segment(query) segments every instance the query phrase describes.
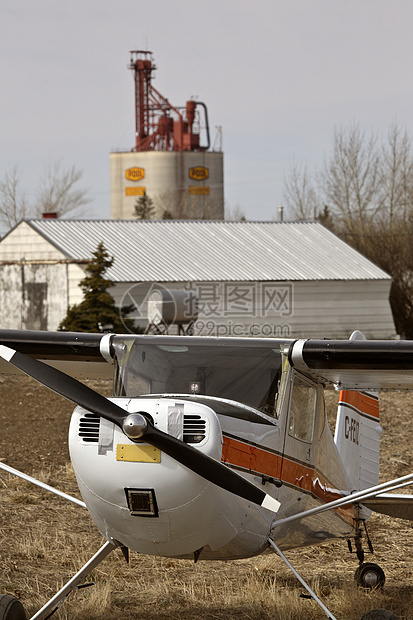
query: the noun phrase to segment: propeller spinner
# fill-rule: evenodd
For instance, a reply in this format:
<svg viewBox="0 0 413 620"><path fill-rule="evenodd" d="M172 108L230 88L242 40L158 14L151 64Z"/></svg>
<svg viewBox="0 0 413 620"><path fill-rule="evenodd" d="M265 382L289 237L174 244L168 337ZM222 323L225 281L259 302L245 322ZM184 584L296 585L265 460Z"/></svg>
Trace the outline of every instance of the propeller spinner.
<svg viewBox="0 0 413 620"><path fill-rule="evenodd" d="M0 357L12 364L26 374L53 391L71 401L119 426L128 438L133 441L144 440L167 454L194 472L210 482L238 496L274 512L278 511L280 503L261 489L221 463L191 446L156 428L145 412L129 413L111 401L75 379L56 369L5 346L0 344Z"/></svg>

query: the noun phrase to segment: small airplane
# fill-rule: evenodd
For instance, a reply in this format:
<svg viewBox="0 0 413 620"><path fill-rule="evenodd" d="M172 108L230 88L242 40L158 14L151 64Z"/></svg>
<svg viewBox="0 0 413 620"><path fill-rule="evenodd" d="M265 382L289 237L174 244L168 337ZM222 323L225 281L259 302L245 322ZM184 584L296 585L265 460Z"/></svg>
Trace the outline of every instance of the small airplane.
<svg viewBox="0 0 413 620"><path fill-rule="evenodd" d="M112 550L119 546L127 559L129 551L191 560L227 560L251 557L272 550L278 554L330 620L335 618L289 562L282 551L344 538L354 545L359 563L355 574L356 584L365 589L381 588L386 580L381 566L364 560L363 540L372 548L366 525L372 510L413 521L413 495L393 492L413 483L413 474L379 484L380 421L377 391L413 389L413 341L369 341L358 331L347 340L238 339L185 336L96 334L0 330L0 373L24 373L77 405L72 415L69 433L69 450L83 502L46 485L0 462L1 468L86 507L106 542L83 568L31 618L37 620L50 617L63 601ZM0 620L26 620L23 603L7 594L0 596ZM334 439L327 425L323 389L341 390ZM113 377L114 398L105 398L77 379L89 376Z"/></svg>

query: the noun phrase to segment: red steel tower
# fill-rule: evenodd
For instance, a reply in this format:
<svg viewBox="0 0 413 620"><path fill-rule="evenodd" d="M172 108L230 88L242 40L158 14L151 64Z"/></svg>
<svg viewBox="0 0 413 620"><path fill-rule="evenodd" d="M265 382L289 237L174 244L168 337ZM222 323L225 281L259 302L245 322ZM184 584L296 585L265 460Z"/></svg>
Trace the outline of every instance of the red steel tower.
<svg viewBox="0 0 413 620"><path fill-rule="evenodd" d="M134 72L135 90L135 107L136 143L132 151L138 152L147 151L207 151L210 145L210 141L207 108L204 103L192 100L187 101L185 107L174 107L152 84L152 73L156 68L150 51L132 50L129 68ZM200 140L201 129L205 131L206 139L206 144L201 147ZM202 107L203 111L204 123L202 128L198 106Z"/></svg>

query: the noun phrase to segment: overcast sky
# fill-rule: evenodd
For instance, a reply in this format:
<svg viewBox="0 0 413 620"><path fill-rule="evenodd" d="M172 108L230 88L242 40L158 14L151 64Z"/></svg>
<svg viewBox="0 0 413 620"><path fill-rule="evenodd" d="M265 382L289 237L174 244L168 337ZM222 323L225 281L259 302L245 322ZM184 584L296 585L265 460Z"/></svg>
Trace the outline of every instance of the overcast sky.
<svg viewBox="0 0 413 620"><path fill-rule="evenodd" d="M331 149L334 128L356 122L364 129L384 136L396 117L413 135L413 2L408 0L197 0L0 0L0 64L1 86L0 109L0 179L17 164L21 173L22 187L30 198L46 165L61 159L66 167L74 164L84 172L83 180L93 199L86 214L93 218L110 218L109 153L115 149L131 150L134 142L133 77L127 67L132 49L151 49L158 68L153 85L177 107L194 95L207 104L213 140L218 124L223 130L226 205L230 209L240 208L248 219L269 220L276 218L278 205L282 203L284 181L294 158L314 172Z"/></svg>

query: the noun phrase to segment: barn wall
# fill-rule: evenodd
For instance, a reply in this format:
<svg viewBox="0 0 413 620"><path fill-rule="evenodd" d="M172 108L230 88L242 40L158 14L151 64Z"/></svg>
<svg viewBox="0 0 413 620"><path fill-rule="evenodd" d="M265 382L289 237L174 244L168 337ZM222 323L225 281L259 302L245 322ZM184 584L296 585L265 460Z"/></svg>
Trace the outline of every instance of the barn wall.
<svg viewBox="0 0 413 620"><path fill-rule="evenodd" d="M53 264L14 263L10 264L0 265L0 328L13 329L55 330L66 314L68 301L67 288L67 265L63 263Z"/></svg>
<svg viewBox="0 0 413 620"><path fill-rule="evenodd" d="M369 338L391 338L396 335L388 299L390 283L384 280L364 281L270 282L253 283L249 282L206 282L186 283L166 282L161 284L143 283L119 283L110 290L118 306L133 305L134 309L130 315L142 328L147 326L147 296L154 286L180 290L189 289L195 292L198 298L199 312L194 333L205 336L262 337L313 337L348 338L354 329L360 329ZM68 305L79 303L82 299L82 292L78 285L84 274L84 270L79 264L55 263L28 263L0 264L0 328L55 330L66 314Z"/></svg>
<svg viewBox="0 0 413 620"><path fill-rule="evenodd" d="M396 331L389 301L389 297L391 282L383 280L359 281L326 281L297 283L294 287L294 309L292 318L293 332L293 337L316 337L347 338L356 329L360 329L368 338L383 339L396 337Z"/></svg>
<svg viewBox="0 0 413 620"><path fill-rule="evenodd" d="M72 263L67 264L68 270L68 278L67 282L68 290L68 305L73 306L71 305L79 304L83 299L83 294L81 289L79 286L80 281L85 277L85 270L78 264Z"/></svg>
<svg viewBox="0 0 413 620"><path fill-rule="evenodd" d="M0 262L9 261L18 261L23 259L28 261L33 260L37 261L46 260L56 260L68 258L64 254L57 249L30 226L25 222L21 222L18 226L2 239L0 245Z"/></svg>
<svg viewBox="0 0 413 620"><path fill-rule="evenodd" d="M21 329L22 325L22 286L23 280L21 272L22 266L8 264L6 265L0 265L0 328L9 329Z"/></svg>
<svg viewBox="0 0 413 620"><path fill-rule="evenodd" d="M213 336L236 336L314 338L348 338L355 329L360 329L369 338L393 338L396 334L389 300L390 280L362 280L357 281L270 282L205 282L187 283L165 282L161 284L145 283L118 283L111 291L117 306L134 304L134 310L129 316L144 328L147 324L147 310L146 297L153 287L164 287L168 289L190 289L195 291L198 299L199 313L195 328L196 335Z"/></svg>

